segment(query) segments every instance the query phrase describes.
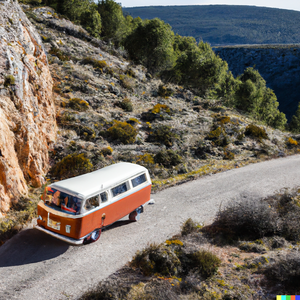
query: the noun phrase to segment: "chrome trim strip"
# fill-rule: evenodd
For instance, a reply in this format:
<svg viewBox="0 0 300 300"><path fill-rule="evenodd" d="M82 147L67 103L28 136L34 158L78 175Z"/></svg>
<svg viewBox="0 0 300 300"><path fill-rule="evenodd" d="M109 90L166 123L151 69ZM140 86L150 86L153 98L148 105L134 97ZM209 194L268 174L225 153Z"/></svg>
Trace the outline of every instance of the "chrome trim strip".
<svg viewBox="0 0 300 300"><path fill-rule="evenodd" d="M70 238L59 234L46 229L38 225L36 225L35 228L43 232L56 238L66 242L70 244L77 245L83 244L84 239L75 240L77 239Z"/></svg>

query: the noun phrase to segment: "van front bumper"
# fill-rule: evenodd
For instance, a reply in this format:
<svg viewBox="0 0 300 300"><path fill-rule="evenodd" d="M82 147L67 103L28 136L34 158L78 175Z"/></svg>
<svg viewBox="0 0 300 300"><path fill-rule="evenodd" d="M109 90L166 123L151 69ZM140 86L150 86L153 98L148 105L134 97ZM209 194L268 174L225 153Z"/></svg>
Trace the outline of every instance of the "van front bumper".
<svg viewBox="0 0 300 300"><path fill-rule="evenodd" d="M42 227L38 225L36 225L35 228L43 232L56 238L66 242L73 245L79 245L83 244L84 238L80 239L79 240L67 237L51 231Z"/></svg>

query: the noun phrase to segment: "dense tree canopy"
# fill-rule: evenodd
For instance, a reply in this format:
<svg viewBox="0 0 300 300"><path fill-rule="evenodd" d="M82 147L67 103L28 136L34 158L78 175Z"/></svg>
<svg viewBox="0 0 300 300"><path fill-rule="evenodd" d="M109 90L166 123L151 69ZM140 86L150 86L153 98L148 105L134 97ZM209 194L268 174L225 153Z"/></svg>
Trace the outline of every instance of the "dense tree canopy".
<svg viewBox="0 0 300 300"><path fill-rule="evenodd" d="M241 76L236 80L239 80L235 96L235 106L239 109L248 113L257 119L266 122L268 125L280 128L283 128L287 121L285 115L278 110L279 103L278 102L276 96L272 90L266 87L266 83L258 71L252 68L247 68Z"/></svg>
<svg viewBox="0 0 300 300"><path fill-rule="evenodd" d="M98 2L98 11L101 16L103 28L102 32L102 36L107 40L120 41L122 37L126 31L126 21L122 11L122 7L119 4L112 0L102 0Z"/></svg>
<svg viewBox="0 0 300 300"><path fill-rule="evenodd" d="M152 72L160 71L171 68L173 66L175 58L173 46L174 34L169 25L158 19L154 19L152 20L147 20L143 22L138 24L137 28L126 38L125 43L125 47L129 53L130 57L134 62L143 64Z"/></svg>

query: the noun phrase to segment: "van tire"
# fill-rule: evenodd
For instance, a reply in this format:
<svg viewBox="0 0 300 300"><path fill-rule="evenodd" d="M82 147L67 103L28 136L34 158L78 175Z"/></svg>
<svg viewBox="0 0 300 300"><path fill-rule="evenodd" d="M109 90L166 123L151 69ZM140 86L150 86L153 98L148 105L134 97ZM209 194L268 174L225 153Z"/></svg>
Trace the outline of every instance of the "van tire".
<svg viewBox="0 0 300 300"><path fill-rule="evenodd" d="M84 239L84 244L89 244L95 242L100 238L101 234L101 229L97 229L93 231L88 237Z"/></svg>
<svg viewBox="0 0 300 300"><path fill-rule="evenodd" d="M129 220L132 221L138 221L140 218L140 212L139 214L136 210L132 212L129 214Z"/></svg>

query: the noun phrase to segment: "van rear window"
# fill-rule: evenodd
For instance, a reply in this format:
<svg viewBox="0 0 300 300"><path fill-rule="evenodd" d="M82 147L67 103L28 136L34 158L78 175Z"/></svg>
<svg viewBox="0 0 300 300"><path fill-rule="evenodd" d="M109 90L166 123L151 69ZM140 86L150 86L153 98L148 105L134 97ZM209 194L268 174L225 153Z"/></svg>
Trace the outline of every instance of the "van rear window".
<svg viewBox="0 0 300 300"><path fill-rule="evenodd" d="M128 190L126 182L124 183L119 185L111 189L112 191L113 197L114 197L127 191Z"/></svg>
<svg viewBox="0 0 300 300"><path fill-rule="evenodd" d="M135 187L147 181L146 178L145 174L141 174L141 175L131 180L133 188L134 187Z"/></svg>

